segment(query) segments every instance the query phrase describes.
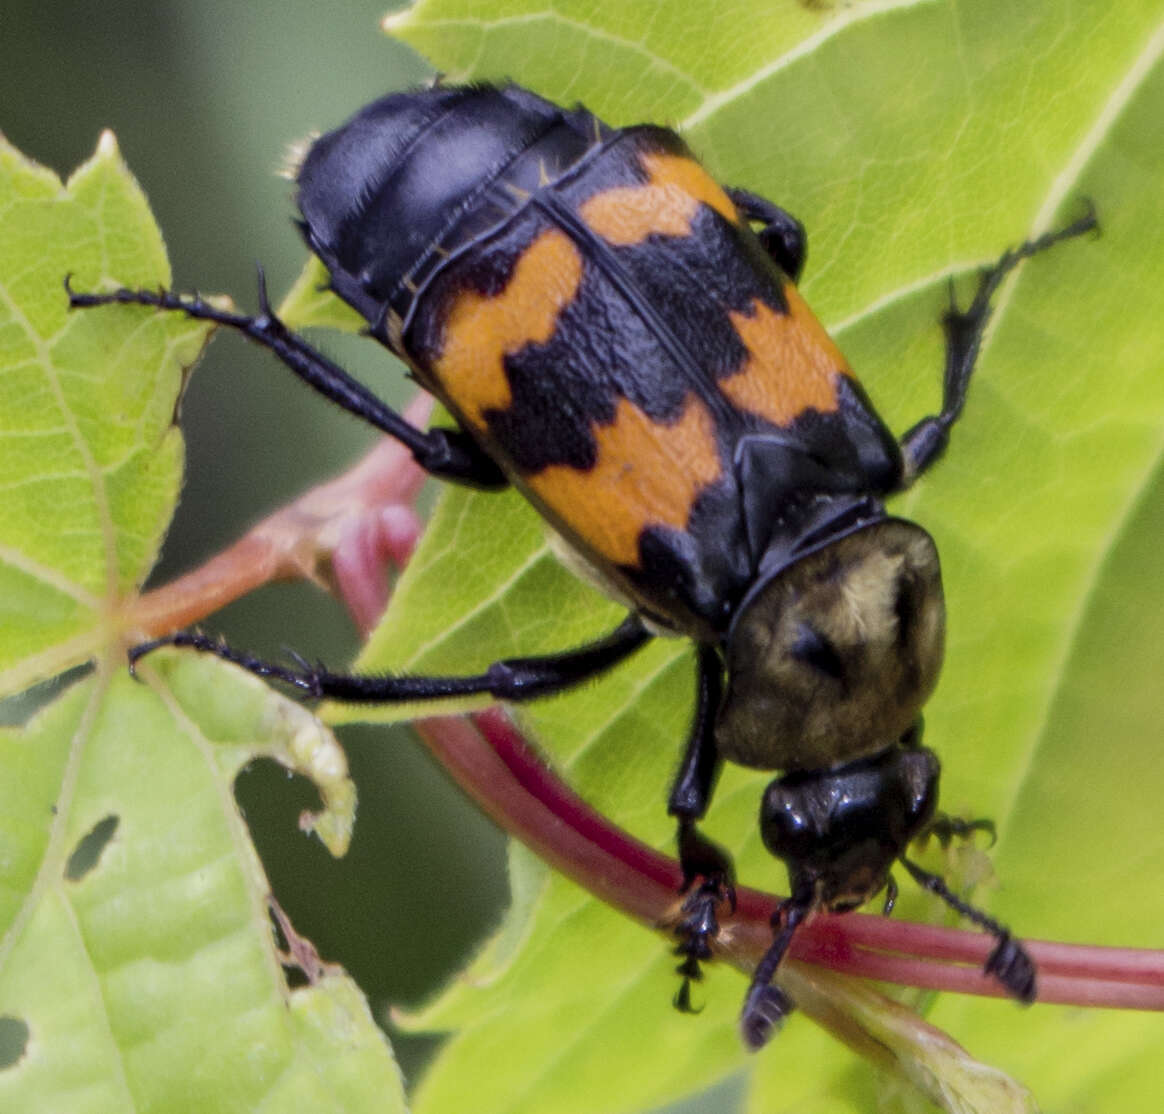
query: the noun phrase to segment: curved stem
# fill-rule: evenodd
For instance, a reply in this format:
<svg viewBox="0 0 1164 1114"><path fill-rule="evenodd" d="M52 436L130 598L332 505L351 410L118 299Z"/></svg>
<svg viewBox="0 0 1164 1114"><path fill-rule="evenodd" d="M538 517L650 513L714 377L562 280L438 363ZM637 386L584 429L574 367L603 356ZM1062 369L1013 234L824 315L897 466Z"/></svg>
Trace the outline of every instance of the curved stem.
<svg viewBox="0 0 1164 1114"><path fill-rule="evenodd" d="M678 917L679 864L635 839L584 803L556 776L499 707L469 717L442 717L418 721L415 729L460 786L498 823L554 867L614 907L653 928L667 931ZM994 941L978 932L897 921L875 914L816 914L800 928L789 950L790 958L840 972L913 986L1001 997L1006 992L980 969ZM1024 941L1039 967L1039 1001L1156 1010L1164 1009L1164 952ZM740 887L736 913L722 915L718 956L749 972L771 943L770 919L781 899L775 896Z"/></svg>
<svg viewBox="0 0 1164 1114"><path fill-rule="evenodd" d="M387 601L387 588L374 582L387 556L402 564L410 551L407 528L400 527L401 512L415 520L412 504L427 477L401 444L385 437L345 474L314 488L262 520L235 543L194 570L165 585L142 594L130 606L123 625L136 636L156 637L195 623L251 591L273 581L307 579L330 589L344 568L333 568L333 556L340 550L346 563L358 562L358 575L349 575L343 593L362 629L371 625ZM419 394L404 412L411 421L423 426L432 408L431 397ZM358 584L363 591L358 599L349 599Z"/></svg>

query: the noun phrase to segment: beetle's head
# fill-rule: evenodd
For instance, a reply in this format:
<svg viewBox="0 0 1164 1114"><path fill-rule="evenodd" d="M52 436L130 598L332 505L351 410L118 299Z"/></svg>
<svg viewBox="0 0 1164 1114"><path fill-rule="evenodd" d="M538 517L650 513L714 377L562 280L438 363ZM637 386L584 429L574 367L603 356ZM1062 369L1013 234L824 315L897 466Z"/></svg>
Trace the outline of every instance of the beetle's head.
<svg viewBox="0 0 1164 1114"><path fill-rule="evenodd" d="M910 730L936 683L943 656L944 606L938 558L933 541L918 525L884 516L867 523L766 574L746 596L729 629L725 645L728 688L717 722L716 743L725 757L742 764L771 769L800 770L827 769L882 750Z"/></svg>
<svg viewBox="0 0 1164 1114"><path fill-rule="evenodd" d="M810 897L812 905L836 911L854 909L876 894L886 883L891 865L932 819L936 806L939 762L931 750L915 745L910 731L903 745L896 745L870 758L862 758L836 769L792 772L772 782L765 792L760 813L761 835L768 850L786 863L792 891Z"/></svg>

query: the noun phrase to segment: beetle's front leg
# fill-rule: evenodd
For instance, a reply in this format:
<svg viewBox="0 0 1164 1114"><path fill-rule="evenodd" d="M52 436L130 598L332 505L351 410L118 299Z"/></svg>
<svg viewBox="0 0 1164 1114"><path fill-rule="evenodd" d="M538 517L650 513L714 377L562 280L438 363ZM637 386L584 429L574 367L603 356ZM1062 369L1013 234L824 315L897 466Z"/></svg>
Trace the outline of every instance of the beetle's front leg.
<svg viewBox="0 0 1164 1114"><path fill-rule="evenodd" d="M705 645L699 647L698 668L698 694L694 719L687 746L670 795L668 812L678 819L678 848L683 877L680 891L687 895L682 906L682 918L674 930L679 939L675 952L684 959L676 969L683 979L674 1003L682 1012L691 1012L690 984L702 977L701 961L712 958L711 943L719 932L718 907L725 902L735 911L734 871L728 853L697 831L696 823L706 812L722 763L714 739L715 718L723 693L723 666L716 648Z"/></svg>
<svg viewBox="0 0 1164 1114"><path fill-rule="evenodd" d="M740 1021L741 1033L746 1047L751 1051L756 1051L765 1045L795 1006L790 998L772 981L791 943L796 930L812 909L814 896L811 885L801 885L778 908L772 919L774 940L756 967L742 1008Z"/></svg>
<svg viewBox="0 0 1164 1114"><path fill-rule="evenodd" d="M950 429L961 414L992 309L992 299L1006 277L1019 263L1040 253L1061 241L1079 236L1099 226L1093 206L1089 204L1085 215L1068 225L1040 236L1004 253L993 265L981 271L975 295L970 305L964 310L957 305L951 284L949 308L943 318L946 346L942 408L940 413L921 419L900 439L904 464L904 486L908 486L942 455L948 442Z"/></svg>

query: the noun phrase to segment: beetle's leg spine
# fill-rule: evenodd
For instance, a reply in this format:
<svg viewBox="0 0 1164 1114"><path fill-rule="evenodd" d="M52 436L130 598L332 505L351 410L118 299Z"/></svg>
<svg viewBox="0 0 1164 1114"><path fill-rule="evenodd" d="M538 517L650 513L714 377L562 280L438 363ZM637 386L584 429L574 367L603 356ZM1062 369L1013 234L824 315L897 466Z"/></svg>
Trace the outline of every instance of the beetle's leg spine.
<svg viewBox="0 0 1164 1114"><path fill-rule="evenodd" d="M896 881L892 874L889 874L886 879L886 895L883 903L882 914L887 917L891 915L895 907L899 894L899 889Z"/></svg>

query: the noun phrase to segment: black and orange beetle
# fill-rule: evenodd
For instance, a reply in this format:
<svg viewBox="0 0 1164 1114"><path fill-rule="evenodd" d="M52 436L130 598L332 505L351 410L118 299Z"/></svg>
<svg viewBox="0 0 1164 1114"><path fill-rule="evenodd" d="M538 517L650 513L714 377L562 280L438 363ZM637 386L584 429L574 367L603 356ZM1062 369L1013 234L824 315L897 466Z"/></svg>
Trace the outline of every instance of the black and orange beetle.
<svg viewBox="0 0 1164 1114"><path fill-rule="evenodd" d="M301 231L328 270L333 288L455 417L460 428L418 431L276 319L260 283L260 313L245 317L165 292L70 293L73 307L132 303L179 311L239 330L268 349L321 394L403 442L432 475L486 489L515 485L630 614L606 639L554 656L499 661L471 677L361 677L262 662L198 634L180 633L136 649L135 657L165 642L211 652L318 697L364 702L411 701L477 692L518 702L563 690L614 666L659 634L692 638L698 646L695 719L670 796L687 894L680 937L681 1006L717 931L716 907L733 898L730 862L698 830L723 759L784 773L765 792L759 817L764 843L789 866L791 894L774 920L775 938L744 999L742 1029L748 1046L759 1047L792 1004L771 981L798 923L813 909L852 910L891 884L895 861L998 939L986 966L1022 1001L1034 997L1034 964L1005 928L963 903L904 855L911 840L935 824L939 760L920 743L920 712L937 681L943 655L944 605L936 545L921 526L887 515L882 500L912 483L938 458L961 411L995 290L1019 261L1096 225L1093 215L1018 247L982 273L971 306L947 312L943 409L895 439L795 286L805 258L804 230L795 218L757 195L717 185L674 131L652 125L612 129L581 107L564 110L519 86L440 86L383 97L310 146L297 174Z"/></svg>

